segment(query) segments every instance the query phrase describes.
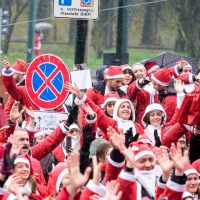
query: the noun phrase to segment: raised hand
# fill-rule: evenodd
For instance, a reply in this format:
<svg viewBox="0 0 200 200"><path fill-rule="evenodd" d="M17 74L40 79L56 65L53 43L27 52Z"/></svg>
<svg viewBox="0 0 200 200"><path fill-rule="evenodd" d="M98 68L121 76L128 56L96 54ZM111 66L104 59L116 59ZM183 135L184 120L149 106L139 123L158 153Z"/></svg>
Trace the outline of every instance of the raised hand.
<svg viewBox="0 0 200 200"><path fill-rule="evenodd" d="M10 112L10 116L9 117L12 122L16 122L21 116L21 113L19 111L19 105L20 103L16 101L15 102L12 107Z"/></svg>
<svg viewBox="0 0 200 200"><path fill-rule="evenodd" d="M12 144L11 143L7 143L5 146L2 159L0 161L0 170L1 174L5 175L9 175L12 174L14 167L14 160L16 159L17 155L15 152L13 155L10 155L11 153Z"/></svg>
<svg viewBox="0 0 200 200"><path fill-rule="evenodd" d="M70 197L75 197L81 187L88 181L91 172L91 168L89 167L86 169L84 174L81 174L80 171L80 155L77 151L73 151L68 158L69 174L69 181L70 183L66 188L70 195Z"/></svg>
<svg viewBox="0 0 200 200"><path fill-rule="evenodd" d="M64 84L64 86L67 90L68 91L73 94L76 95L80 100L83 96L83 94L78 87L74 81L74 85L73 86L70 82L66 82L68 83Z"/></svg>
<svg viewBox="0 0 200 200"><path fill-rule="evenodd" d="M92 109L88 104L83 103L81 106L81 107L86 114L87 115L91 118L90 119L94 118L96 114L95 113Z"/></svg>
<svg viewBox="0 0 200 200"><path fill-rule="evenodd" d="M125 148L125 135L123 134L123 130L120 130L118 134L115 129L113 129L110 125L107 129L107 134L109 137L110 142L111 142L115 149L116 149L120 150L123 145Z"/></svg>
<svg viewBox="0 0 200 200"><path fill-rule="evenodd" d="M161 168L163 174L162 175L163 182L164 180L166 183L170 175L170 172L173 167L173 165L174 163L170 160L168 151L167 147L163 146L160 146L160 147L157 152L156 154L158 162Z"/></svg>
<svg viewBox="0 0 200 200"><path fill-rule="evenodd" d="M5 58L2 62L3 67L7 69L9 69L11 67L10 62L6 59Z"/></svg>
<svg viewBox="0 0 200 200"><path fill-rule="evenodd" d="M175 175L177 172L177 175L182 175L184 174L184 170L185 166L189 163L188 150L184 150L186 151L182 152L181 144L177 143L177 147L173 142L171 145L170 152L171 150L170 155L172 161L173 161L175 169Z"/></svg>
<svg viewBox="0 0 200 200"><path fill-rule="evenodd" d="M120 186L118 182L114 180L113 180L109 182L107 182L106 187L106 193L104 197L101 197L97 195L94 195L90 197L90 200L120 200L120 199L122 195L122 191L117 191L119 190L119 186Z"/></svg>
<svg viewBox="0 0 200 200"><path fill-rule="evenodd" d="M183 92L184 88L184 84L181 80L177 80L177 78L174 84L174 87L177 93L179 92Z"/></svg>
<svg viewBox="0 0 200 200"><path fill-rule="evenodd" d="M33 110L31 109L33 108L28 108L25 106L23 106L23 108L25 112L31 119L35 121L35 114Z"/></svg>

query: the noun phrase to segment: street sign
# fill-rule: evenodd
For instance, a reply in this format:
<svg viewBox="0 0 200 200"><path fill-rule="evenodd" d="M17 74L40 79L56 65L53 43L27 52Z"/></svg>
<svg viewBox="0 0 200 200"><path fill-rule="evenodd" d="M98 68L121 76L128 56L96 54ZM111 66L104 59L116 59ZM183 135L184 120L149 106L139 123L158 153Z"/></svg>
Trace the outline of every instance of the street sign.
<svg viewBox="0 0 200 200"><path fill-rule="evenodd" d="M29 96L33 103L37 105L39 107L44 110L51 110L56 108L63 104L66 99L68 95L68 91L63 87L66 82L70 82L71 78L70 79L70 74L67 67L62 60L58 57L54 55L49 54L45 54L35 58L30 64L27 70L26 79L26 89Z"/></svg>
<svg viewBox="0 0 200 200"><path fill-rule="evenodd" d="M54 0L53 3L53 13L54 17L59 18L65 18L84 19L92 19L97 20L99 17L99 0Z"/></svg>
<svg viewBox="0 0 200 200"><path fill-rule="evenodd" d="M35 116L36 128L37 128L41 130L46 134L50 134L53 130L55 130L57 126L59 126L61 122L66 121L68 118L68 114L63 112L59 112L45 111L34 111Z"/></svg>

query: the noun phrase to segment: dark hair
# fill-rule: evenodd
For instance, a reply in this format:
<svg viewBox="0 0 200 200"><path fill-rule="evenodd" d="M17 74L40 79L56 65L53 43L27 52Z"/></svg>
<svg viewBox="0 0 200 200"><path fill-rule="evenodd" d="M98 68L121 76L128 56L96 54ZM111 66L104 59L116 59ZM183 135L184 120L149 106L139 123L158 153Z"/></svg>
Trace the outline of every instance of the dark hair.
<svg viewBox="0 0 200 200"><path fill-rule="evenodd" d="M149 124L150 126L150 119L149 118L151 111L147 113L143 119L143 120L146 124L147 125L143 128L146 128ZM162 120L161 124L163 124L164 120L164 116L162 115ZM160 112L162 113L162 111Z"/></svg>

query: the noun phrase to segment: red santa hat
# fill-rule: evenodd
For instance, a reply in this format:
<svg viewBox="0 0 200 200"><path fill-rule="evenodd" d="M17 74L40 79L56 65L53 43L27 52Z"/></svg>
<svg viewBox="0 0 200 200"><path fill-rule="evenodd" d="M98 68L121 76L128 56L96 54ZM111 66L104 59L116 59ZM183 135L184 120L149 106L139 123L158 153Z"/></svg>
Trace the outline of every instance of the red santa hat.
<svg viewBox="0 0 200 200"><path fill-rule="evenodd" d="M80 132L80 130L79 126L75 123L71 124L69 127L69 131L71 131L73 129L78 129Z"/></svg>
<svg viewBox="0 0 200 200"><path fill-rule="evenodd" d="M122 68L119 66L109 66L109 67L106 73L106 79L120 79L124 78L124 73L123 75Z"/></svg>
<svg viewBox="0 0 200 200"><path fill-rule="evenodd" d="M48 186L47 184L48 192L50 195L54 195L54 194L59 192L60 186L65 175L68 174L69 170L68 172L68 167L67 163L63 162L61 162L57 164L54 169L50 172L49 177Z"/></svg>
<svg viewBox="0 0 200 200"><path fill-rule="evenodd" d="M27 67L25 66L27 65L26 62L22 59L17 59L15 63L13 64L11 68L12 68L14 72L21 74L25 74L26 72Z"/></svg>
<svg viewBox="0 0 200 200"><path fill-rule="evenodd" d="M42 130L38 129L37 129L34 135L34 138L36 138L40 136L45 136L45 134Z"/></svg>
<svg viewBox="0 0 200 200"><path fill-rule="evenodd" d="M170 69L164 68L160 69L159 69L151 75L151 79L157 83L158 84L162 86L169 86L170 82L171 84L172 78L171 74L169 70Z"/></svg>
<svg viewBox="0 0 200 200"><path fill-rule="evenodd" d="M141 136L140 134L137 140L137 143L140 144L147 144L153 146L153 145L150 139L146 134L142 134Z"/></svg>
<svg viewBox="0 0 200 200"><path fill-rule="evenodd" d="M29 165L30 169L30 173L32 176L33 172L32 165L30 158L28 154L25 154L17 156L14 162L14 166L15 165L18 163L24 163Z"/></svg>
<svg viewBox="0 0 200 200"><path fill-rule="evenodd" d="M133 152L135 157L135 161L139 159L144 156L148 155L153 157L155 159L156 157L153 151L153 148L150 146L142 144L136 143L138 142L135 142L131 143L129 147Z"/></svg>
<svg viewBox="0 0 200 200"><path fill-rule="evenodd" d="M30 161L26 154L24 155L17 156L17 157L14 162L14 166L15 165L19 163L24 163L29 165L30 168Z"/></svg>
<svg viewBox="0 0 200 200"><path fill-rule="evenodd" d="M103 108L105 108L107 104L108 103L112 101L116 102L119 98L120 97L116 94L118 93L114 93L112 92L110 93L109 93L105 96L104 101L104 103L100 106Z"/></svg>
<svg viewBox="0 0 200 200"><path fill-rule="evenodd" d="M185 174L187 176L190 174L194 174L199 175L197 171L191 164L187 164L185 167L184 175Z"/></svg>
<svg viewBox="0 0 200 200"><path fill-rule="evenodd" d="M144 64L144 65L146 69L147 72L150 73L154 72L155 71L161 67L154 61L149 61Z"/></svg>
<svg viewBox="0 0 200 200"><path fill-rule="evenodd" d="M198 159L192 163L192 165L198 172L200 175L200 159Z"/></svg>
<svg viewBox="0 0 200 200"><path fill-rule="evenodd" d="M4 113L2 105L0 103L0 131L10 127L7 121L7 119L5 113Z"/></svg>

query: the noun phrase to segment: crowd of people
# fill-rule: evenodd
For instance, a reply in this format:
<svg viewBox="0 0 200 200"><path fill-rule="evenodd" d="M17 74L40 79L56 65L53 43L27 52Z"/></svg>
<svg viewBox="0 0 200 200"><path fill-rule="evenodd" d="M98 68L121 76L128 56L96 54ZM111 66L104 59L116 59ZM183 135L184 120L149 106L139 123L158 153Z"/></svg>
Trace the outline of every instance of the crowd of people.
<svg viewBox="0 0 200 200"><path fill-rule="evenodd" d="M155 61L148 61L144 64L138 63L131 65L113 66L101 65L96 72L96 79L88 90L80 90L76 83L65 83L64 88L70 93L73 100L71 105L65 104L55 109L54 112L68 112L68 119L60 124L56 129L49 134L45 134L42 130L36 128L36 121L34 111L41 110L30 98L26 90L25 76L28 65L24 60L19 59L11 66L8 61L3 61L2 81L9 95L5 103L1 97L0 111L1 115L0 122L0 199L15 199L19 200L38 199L101 200L200 200L200 188L199 184L200 162L200 74L193 74L192 66L186 60L180 59L174 66L168 67L159 66Z"/></svg>

